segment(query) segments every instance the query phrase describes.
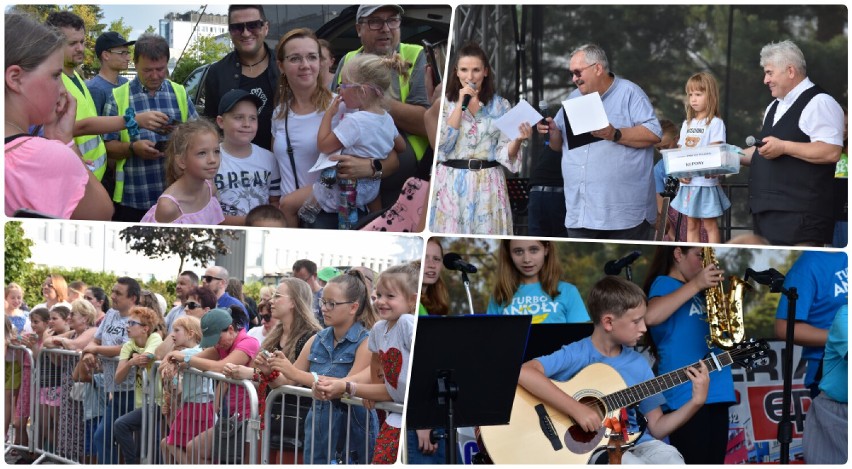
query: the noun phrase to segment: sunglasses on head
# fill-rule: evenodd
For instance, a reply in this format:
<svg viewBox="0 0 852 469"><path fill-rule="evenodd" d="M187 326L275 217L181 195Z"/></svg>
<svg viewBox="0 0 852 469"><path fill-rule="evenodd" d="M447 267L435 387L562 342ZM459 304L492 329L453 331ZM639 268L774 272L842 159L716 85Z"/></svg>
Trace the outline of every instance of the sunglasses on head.
<svg viewBox="0 0 852 469"><path fill-rule="evenodd" d="M243 33L247 28L250 32L254 33L258 32L264 25L264 20L256 20L252 21L238 23L229 23L229 31L232 33Z"/></svg>

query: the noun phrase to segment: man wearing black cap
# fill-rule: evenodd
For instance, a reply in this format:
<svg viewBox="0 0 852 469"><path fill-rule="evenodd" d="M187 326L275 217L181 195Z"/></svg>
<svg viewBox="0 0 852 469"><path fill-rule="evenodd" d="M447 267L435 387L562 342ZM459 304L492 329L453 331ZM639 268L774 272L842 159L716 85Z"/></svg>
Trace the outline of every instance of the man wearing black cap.
<svg viewBox="0 0 852 469"><path fill-rule="evenodd" d="M231 89L242 89L259 97L263 103L259 106L258 129L252 143L271 151L272 138L271 123L275 92L280 73L274 58L274 52L265 42L269 27L262 5L230 5L228 9L229 32L235 49L219 61L210 66L204 83L205 102L204 115L212 120L216 119L220 100Z"/></svg>
<svg viewBox="0 0 852 469"><path fill-rule="evenodd" d="M347 61L359 53L369 53L379 55L389 55L398 52L404 60L412 64L409 79L395 76L392 83L396 100L391 101L389 111L401 133L405 136L408 146L406 150L399 155L399 169L391 178L382 180L381 196L384 206L390 206L396 199L403 182L414 173L418 163L426 156L426 162L431 168L431 152L426 135L424 120L424 114L430 103L426 93L424 77L426 61L423 47L419 45L401 43L400 29L402 21L403 8L398 5L361 5L357 11L355 29L363 47L346 54L340 62L332 84L333 88L337 88L341 82L340 72ZM338 170L342 177L366 177L383 178L383 170L395 168L382 168L381 161L346 156L340 159ZM348 168L352 168L353 173L349 173ZM392 160L386 160L393 165Z"/></svg>
<svg viewBox="0 0 852 469"><path fill-rule="evenodd" d="M227 92L219 102L216 123L223 132L224 138L220 146L221 154L221 161L214 180L218 191L217 197L225 217L225 224L234 225L244 225L246 215L254 208L261 205L271 204L277 207L280 196L280 179L278 165L272 152L252 143L258 129L258 110L263 104L259 97L241 89L235 89Z"/></svg>
<svg viewBox="0 0 852 469"><path fill-rule="evenodd" d="M102 34L97 38L95 45L95 52L101 66L98 75L86 81L99 115L103 115L103 108L107 99L112 93L113 89L127 82L127 78L121 76L120 73L128 69L130 61L130 55L129 46L133 45L136 41L128 41L117 32L110 31Z"/></svg>

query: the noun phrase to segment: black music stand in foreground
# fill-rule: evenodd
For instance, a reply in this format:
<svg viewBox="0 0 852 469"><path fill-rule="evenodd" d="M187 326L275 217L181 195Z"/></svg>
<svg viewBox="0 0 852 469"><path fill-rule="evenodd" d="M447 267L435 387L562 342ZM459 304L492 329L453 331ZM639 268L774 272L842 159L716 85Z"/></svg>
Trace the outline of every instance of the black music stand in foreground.
<svg viewBox="0 0 852 469"><path fill-rule="evenodd" d="M420 316L418 320L407 405L407 428L412 429L445 427L447 432L446 464L456 464L457 438L456 428L463 427L505 424L509 422L527 337L531 322L531 316L468 315L453 317L438 317Z"/></svg>

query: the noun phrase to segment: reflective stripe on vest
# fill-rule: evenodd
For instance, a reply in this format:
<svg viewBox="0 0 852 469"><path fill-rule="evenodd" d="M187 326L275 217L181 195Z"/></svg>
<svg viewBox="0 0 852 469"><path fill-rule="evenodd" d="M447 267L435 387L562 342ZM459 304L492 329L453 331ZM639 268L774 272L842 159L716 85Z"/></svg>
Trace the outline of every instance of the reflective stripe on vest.
<svg viewBox="0 0 852 469"><path fill-rule="evenodd" d="M418 161L422 158L429 146L427 138L423 136L408 134L406 139L413 150ZM420 53L424 48L419 45L401 43L399 53L402 58L414 66ZM400 96L400 101L405 103L410 91L410 79L405 79L399 74ZM347 60L358 54L363 50L363 46L346 54L343 59L344 65ZM342 83L342 75L338 75L338 84Z"/></svg>
<svg viewBox="0 0 852 469"><path fill-rule="evenodd" d="M117 107L117 115L124 116L125 111L129 107L130 97L129 93L130 81L120 86L113 89L113 94ZM188 108L187 95L184 87L169 80L165 81L171 86L177 101L181 116L181 122L186 122L188 115ZM123 194L125 174L123 169L127 158L117 161L115 173L115 188L113 196L113 201L120 203L123 198ZM120 141L128 143L130 142L129 132L125 129L120 132Z"/></svg>
<svg viewBox="0 0 852 469"><path fill-rule="evenodd" d="M100 181L105 173L106 165L106 149L101 135L83 135L74 137L74 141L80 152L86 165L94 174ZM80 121L90 117L99 117L94 102L89 91L81 77L80 77L75 70L74 74L83 89L82 91L65 73L62 73L63 82L67 90L75 99L77 104L76 121Z"/></svg>

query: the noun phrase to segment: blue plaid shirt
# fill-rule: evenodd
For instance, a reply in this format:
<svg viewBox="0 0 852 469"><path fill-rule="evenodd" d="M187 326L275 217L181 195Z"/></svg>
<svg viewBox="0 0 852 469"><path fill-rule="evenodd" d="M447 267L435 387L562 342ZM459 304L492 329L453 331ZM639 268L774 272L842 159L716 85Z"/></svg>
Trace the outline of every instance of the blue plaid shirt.
<svg viewBox="0 0 852 469"><path fill-rule="evenodd" d="M124 165L125 179L123 197L121 204L132 208L146 210L155 204L165 189L165 159L153 160L147 160L136 157L129 157ZM149 96L149 90L143 86L137 77L130 82L129 104L138 113L155 110L167 114L169 118L181 122L181 116L176 96L168 80L164 81L153 97ZM140 127L139 131L140 139L156 142L167 141L169 137ZM114 95L111 94L104 107L104 116L115 116L119 115ZM187 119L197 119L198 115L191 100L187 96L188 108ZM105 141L120 140L119 132L104 135Z"/></svg>

